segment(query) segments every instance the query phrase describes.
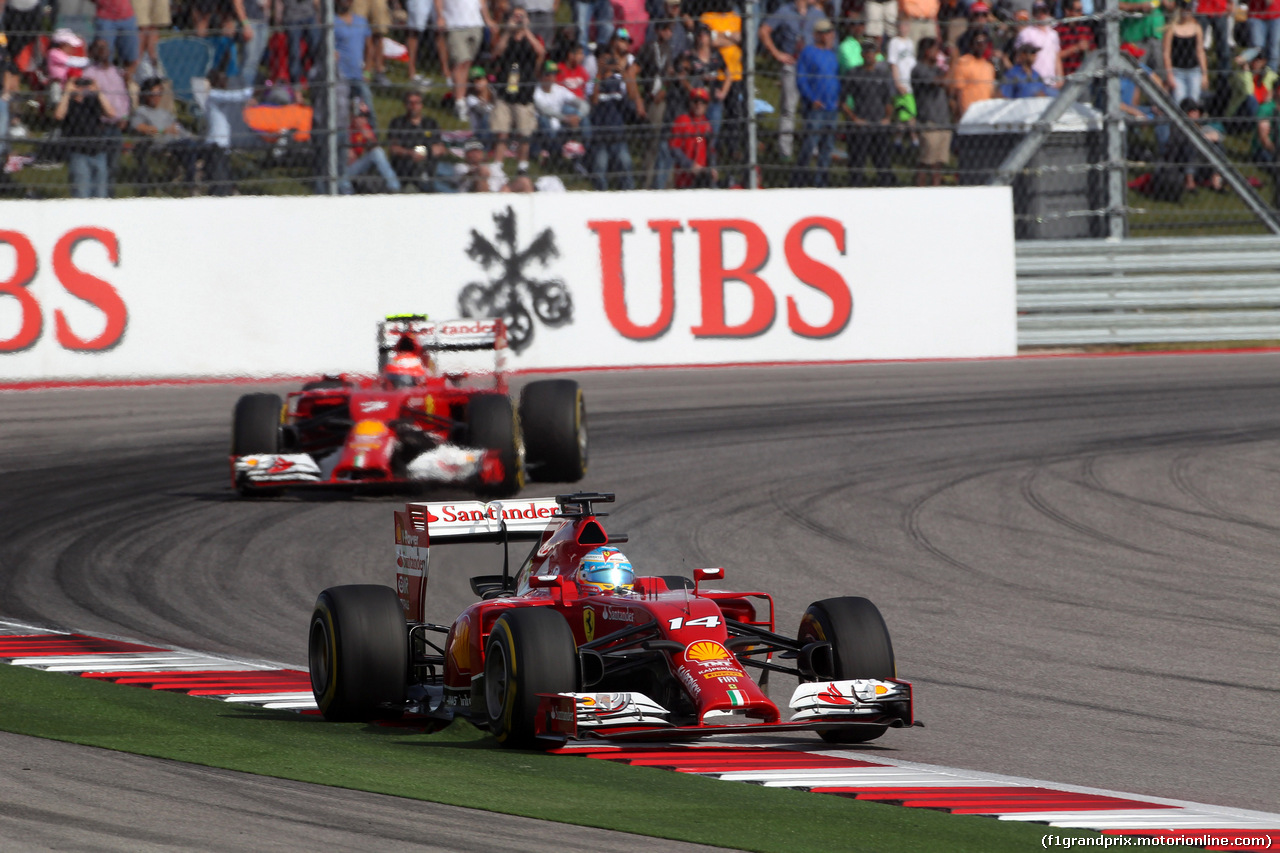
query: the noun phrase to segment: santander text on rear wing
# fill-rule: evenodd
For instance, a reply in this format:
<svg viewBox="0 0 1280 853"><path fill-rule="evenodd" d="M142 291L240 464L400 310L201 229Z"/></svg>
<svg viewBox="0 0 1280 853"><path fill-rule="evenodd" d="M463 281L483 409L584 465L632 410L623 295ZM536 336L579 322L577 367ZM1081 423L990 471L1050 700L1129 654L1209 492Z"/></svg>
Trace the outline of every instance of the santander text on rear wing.
<svg viewBox="0 0 1280 853"><path fill-rule="evenodd" d="M431 542L486 542L537 541L556 518L559 505L554 497L485 502L475 501L423 502L408 503L403 512L395 511L396 589L409 621L422 621L429 566L429 546Z"/></svg>
<svg viewBox="0 0 1280 853"><path fill-rule="evenodd" d="M378 325L378 341L380 350L388 351L394 348L401 338L407 336L413 339L420 349L431 351L464 350L502 350L506 348L506 331L502 320L497 318L463 319L433 321L422 315L404 315L389 317Z"/></svg>

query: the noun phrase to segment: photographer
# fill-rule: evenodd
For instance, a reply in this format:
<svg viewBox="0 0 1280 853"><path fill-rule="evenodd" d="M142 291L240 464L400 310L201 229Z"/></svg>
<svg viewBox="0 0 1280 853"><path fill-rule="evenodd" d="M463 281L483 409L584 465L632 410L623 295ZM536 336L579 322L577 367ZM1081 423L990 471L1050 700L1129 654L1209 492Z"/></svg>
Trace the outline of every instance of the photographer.
<svg viewBox="0 0 1280 853"><path fill-rule="evenodd" d="M437 163L446 153L446 149L439 135L439 127L436 121L423 113L423 97L418 91L410 91L404 96L405 113L391 120L387 133L388 150L392 167L404 185L416 187L423 192L435 192L434 181Z"/></svg>
<svg viewBox="0 0 1280 853"><path fill-rule="evenodd" d="M495 42L493 52L498 58L497 90L498 96L492 118L492 128L499 140L494 150L494 162L501 162L505 151L509 154L507 140L513 129L517 144L518 167L520 172L527 171L531 137L537 127L533 98L539 70L546 54L545 47L529 28L527 12L518 6L511 13Z"/></svg>
<svg viewBox="0 0 1280 853"><path fill-rule="evenodd" d="M69 171L73 186L73 196L77 198L108 198L108 160L103 130L104 121L117 119L109 102L94 80L82 76L67 88L55 109L54 118L62 124L62 135L66 144Z"/></svg>

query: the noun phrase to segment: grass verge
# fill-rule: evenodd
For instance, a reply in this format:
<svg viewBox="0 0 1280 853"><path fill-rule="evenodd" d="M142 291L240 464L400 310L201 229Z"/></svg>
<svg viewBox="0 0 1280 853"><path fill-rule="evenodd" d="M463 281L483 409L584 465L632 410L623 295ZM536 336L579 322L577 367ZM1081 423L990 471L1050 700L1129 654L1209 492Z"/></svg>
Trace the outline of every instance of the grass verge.
<svg viewBox="0 0 1280 853"><path fill-rule="evenodd" d="M1045 827L853 801L844 798L724 782L651 768L635 768L610 762L498 749L490 738L462 721L434 734L396 727L326 723L314 717L231 706L223 703L12 666L0 666L0 730L238 771L672 839L758 851L984 851L1024 851L1040 846ZM1091 836L1097 833L1052 829L1053 835Z"/></svg>

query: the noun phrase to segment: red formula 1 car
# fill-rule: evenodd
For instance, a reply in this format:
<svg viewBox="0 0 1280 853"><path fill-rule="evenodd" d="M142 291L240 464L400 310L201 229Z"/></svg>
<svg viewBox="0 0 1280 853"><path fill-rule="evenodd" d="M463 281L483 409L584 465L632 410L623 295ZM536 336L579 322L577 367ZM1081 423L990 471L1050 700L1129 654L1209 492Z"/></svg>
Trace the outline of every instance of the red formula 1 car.
<svg viewBox="0 0 1280 853"><path fill-rule="evenodd" d="M378 326L379 376L332 375L309 383L283 401L276 394L251 394L241 397L234 410L230 461L233 486L245 496L278 493L282 488L323 486L370 489L428 483L457 485L491 498L517 495L527 479L576 483L587 468L587 430L584 397L576 381L559 379L531 382L521 390L518 414L510 399L503 366L505 332L501 319L430 322L425 316L390 317Z"/></svg>
<svg viewBox="0 0 1280 853"><path fill-rule="evenodd" d="M320 593L309 631L309 666L316 703L327 720L360 720L414 713L443 722L462 714L510 747L537 747L584 737L669 740L725 733L815 731L831 742L861 743L881 736L888 728L914 725L911 686L897 678L890 637L878 609L866 598L842 597L815 602L808 608L794 637L775 633L772 598L764 592L719 592L706 586L725 577L723 568L696 569L693 577L637 576L616 546L627 537L607 534L593 505L615 500L612 494L580 493L507 502L411 503L395 516L397 587L358 585L333 587ZM518 571L472 577L471 586L479 599L447 626L424 620L430 542L534 542ZM799 677L787 716L763 691L772 671Z"/></svg>

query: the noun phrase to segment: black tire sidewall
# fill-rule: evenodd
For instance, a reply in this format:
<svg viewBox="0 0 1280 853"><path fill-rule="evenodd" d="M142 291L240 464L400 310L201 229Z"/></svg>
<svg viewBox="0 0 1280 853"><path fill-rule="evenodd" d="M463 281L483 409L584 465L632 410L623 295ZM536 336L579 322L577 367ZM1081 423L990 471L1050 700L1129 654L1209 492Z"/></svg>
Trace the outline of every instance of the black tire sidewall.
<svg viewBox="0 0 1280 853"><path fill-rule="evenodd" d="M231 455L236 456L279 453L280 444L280 426L283 407L282 399L277 394L256 393L242 396L237 402L233 416Z"/></svg>
<svg viewBox="0 0 1280 853"><path fill-rule="evenodd" d="M501 654L505 656L507 682L498 716L492 715L486 701L484 713L491 731L501 745L513 748L531 748L537 746L535 723L540 694L573 692L577 690L578 664L573 634L563 616L550 607L527 607L508 610L496 621L486 644L486 680L490 677L487 665L495 646L501 646Z"/></svg>
<svg viewBox="0 0 1280 853"><path fill-rule="evenodd" d="M896 665L888 630L881 614L872 602L863 597L842 597L813 602L805 612L797 636L802 643L816 640L831 642L836 680L896 678ZM874 740L885 733L887 726L868 726L857 728L818 730L819 735L827 742L853 744Z"/></svg>
<svg viewBox="0 0 1280 853"><path fill-rule="evenodd" d="M408 671L408 641L407 626L398 597L390 587L378 585L349 585L326 589L318 598L311 622L308 645L309 667L316 702L326 720L359 721L398 715L403 711ZM323 657L317 655L317 647L322 645Z"/></svg>
<svg viewBox="0 0 1280 853"><path fill-rule="evenodd" d="M520 417L532 478L547 482L577 482L585 475L588 463L588 448L585 441L587 427L584 394L576 381L564 379L533 381L522 389L520 400Z"/></svg>
<svg viewBox="0 0 1280 853"><path fill-rule="evenodd" d="M487 485L479 491L483 496L511 497L517 494L525 484L524 451L515 411L509 398L498 394L484 394L471 397L468 406L468 420L469 442L474 447L498 452L503 466L504 478L500 484Z"/></svg>

